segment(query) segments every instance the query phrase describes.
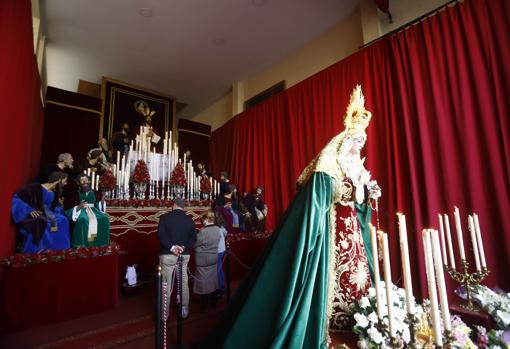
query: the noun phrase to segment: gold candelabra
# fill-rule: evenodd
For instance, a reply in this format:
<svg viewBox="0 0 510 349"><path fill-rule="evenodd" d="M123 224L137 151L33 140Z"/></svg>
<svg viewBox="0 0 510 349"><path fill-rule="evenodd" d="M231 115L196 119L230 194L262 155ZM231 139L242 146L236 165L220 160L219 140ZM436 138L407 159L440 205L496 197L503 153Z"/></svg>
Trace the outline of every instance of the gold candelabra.
<svg viewBox="0 0 510 349"><path fill-rule="evenodd" d="M457 282L463 285L466 290L467 296L467 303L461 304L461 307L470 311L478 312L479 308L473 303L472 298L473 287L479 285L488 275L490 271L484 266L481 271L469 272L469 262L462 258L461 263L463 271L461 272L455 269L448 266L444 266L451 278Z"/></svg>

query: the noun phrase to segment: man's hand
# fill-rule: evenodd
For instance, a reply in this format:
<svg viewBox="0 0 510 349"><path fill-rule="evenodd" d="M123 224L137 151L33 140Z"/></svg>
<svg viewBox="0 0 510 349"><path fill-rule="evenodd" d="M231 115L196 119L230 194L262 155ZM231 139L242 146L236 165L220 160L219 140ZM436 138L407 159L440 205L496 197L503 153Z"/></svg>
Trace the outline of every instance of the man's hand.
<svg viewBox="0 0 510 349"><path fill-rule="evenodd" d="M30 216L33 218L35 218L39 217L42 213L43 212L36 210L32 210L34 211L30 212Z"/></svg>
<svg viewBox="0 0 510 349"><path fill-rule="evenodd" d="M87 207L87 202L85 201L81 201L79 205L78 204L78 209L82 209Z"/></svg>
<svg viewBox="0 0 510 349"><path fill-rule="evenodd" d="M178 245L175 245L171 247L171 251L173 255L178 256L184 251L184 249L183 247Z"/></svg>
<svg viewBox="0 0 510 349"><path fill-rule="evenodd" d="M64 197L59 197L58 200L59 205L63 205L64 203Z"/></svg>

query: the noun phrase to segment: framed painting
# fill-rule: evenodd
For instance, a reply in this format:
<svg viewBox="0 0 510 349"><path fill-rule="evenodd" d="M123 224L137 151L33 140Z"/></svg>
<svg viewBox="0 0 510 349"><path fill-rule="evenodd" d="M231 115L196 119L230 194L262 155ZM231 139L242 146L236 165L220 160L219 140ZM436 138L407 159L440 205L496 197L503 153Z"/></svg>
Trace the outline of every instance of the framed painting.
<svg viewBox="0 0 510 349"><path fill-rule="evenodd" d="M157 133L162 135L167 131L173 130L175 135L176 125L176 121L175 112L176 102L174 97L166 95L107 77L103 77L102 82L102 91L103 111L99 137L110 139L114 133L120 129L123 123L127 123L130 125L131 135L134 136L144 122L144 115L140 113L139 106L142 105L148 106L154 113L152 117L152 125Z"/></svg>

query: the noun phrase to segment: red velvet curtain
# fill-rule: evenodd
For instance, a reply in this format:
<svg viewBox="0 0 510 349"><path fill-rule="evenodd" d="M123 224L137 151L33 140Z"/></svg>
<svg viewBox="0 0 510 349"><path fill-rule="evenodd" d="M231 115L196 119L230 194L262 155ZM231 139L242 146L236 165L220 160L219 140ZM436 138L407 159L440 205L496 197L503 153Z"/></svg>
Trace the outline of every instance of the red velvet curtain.
<svg viewBox="0 0 510 349"><path fill-rule="evenodd" d="M4 166L0 172L0 258L13 254L16 233L15 226L11 223L10 212L12 194L22 185L31 180L36 174L39 164L41 142L43 123L43 114L40 93L40 82L36 60L34 53L31 5L30 0L2 0L0 4L0 77L0 110L2 114L2 125L0 129L0 157Z"/></svg>
<svg viewBox="0 0 510 349"><path fill-rule="evenodd" d="M467 214L474 211L479 214L489 268L493 271L488 278L488 285L498 284L508 289L510 282L505 276L510 272L510 227L502 218L510 211L510 128L508 120L510 109L510 42L507 38L510 28L510 4L504 0L470 0L447 9L404 31L375 43L235 118L212 134L211 155L214 172L227 168L242 191L264 184L269 210L268 225L273 228L295 193L294 183L301 171L330 139L343 129L343 117L350 93L356 84L362 84L367 107L373 114L365 150L366 166L383 189L379 215L382 229L390 233L394 278L400 279L398 239L395 212L406 213L411 248L415 282L425 289L421 229L427 227L438 227L437 212L449 212L453 224L453 205L460 207L464 225L465 246L472 246L467 231Z"/></svg>

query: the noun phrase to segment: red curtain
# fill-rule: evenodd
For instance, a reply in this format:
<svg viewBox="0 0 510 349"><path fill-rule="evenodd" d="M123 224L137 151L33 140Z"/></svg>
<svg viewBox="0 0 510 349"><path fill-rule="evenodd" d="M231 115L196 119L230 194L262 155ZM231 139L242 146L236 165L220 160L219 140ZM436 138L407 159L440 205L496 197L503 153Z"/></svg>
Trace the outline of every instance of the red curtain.
<svg viewBox="0 0 510 349"><path fill-rule="evenodd" d="M43 114L40 93L40 82L36 60L34 52L31 5L29 0L2 0L0 4L0 80L0 109L2 116L2 127L0 127L0 157L5 167L0 172L0 258L13 254L16 232L15 228L11 221L10 214L11 198L13 193L22 185L33 179L39 167L40 151L43 123Z"/></svg>
<svg viewBox="0 0 510 349"><path fill-rule="evenodd" d="M365 150L366 166L383 189L379 215L382 229L390 233L394 279L400 279L400 261L395 213L399 211L406 214L412 252L413 278L423 292L425 275L420 231L426 227L438 227L437 212L449 213L453 224L453 205L459 206L463 218L465 246L472 246L467 231L467 214L474 211L479 214L489 268L491 272L487 284L510 288L510 280L504 276L510 272L510 228L502 219L510 210L510 126L507 118L510 113L510 43L507 38L510 28L510 3L504 0L470 0L447 9L404 31L375 43L250 110L241 114L213 133L211 141L211 159L215 174L226 167L242 192L260 184L264 185L270 211L268 225L273 228L295 193L294 183L301 171L330 139L343 129L343 117L350 93L356 84L362 84L367 107L373 114Z"/></svg>

